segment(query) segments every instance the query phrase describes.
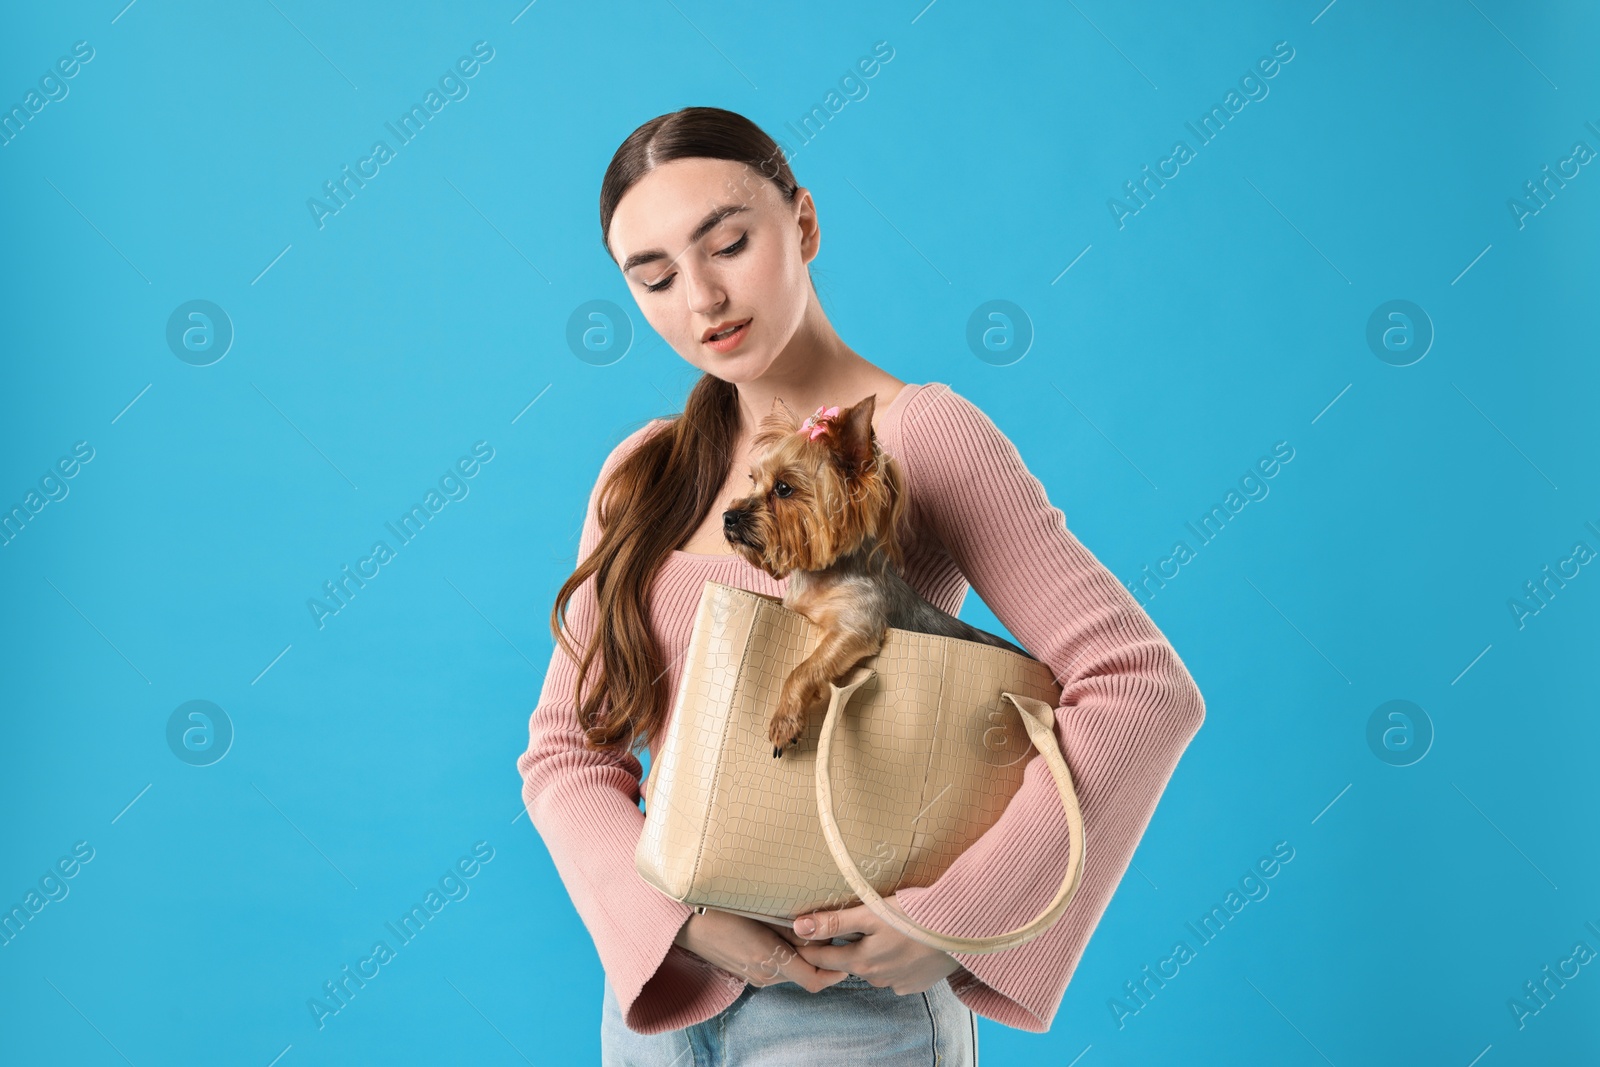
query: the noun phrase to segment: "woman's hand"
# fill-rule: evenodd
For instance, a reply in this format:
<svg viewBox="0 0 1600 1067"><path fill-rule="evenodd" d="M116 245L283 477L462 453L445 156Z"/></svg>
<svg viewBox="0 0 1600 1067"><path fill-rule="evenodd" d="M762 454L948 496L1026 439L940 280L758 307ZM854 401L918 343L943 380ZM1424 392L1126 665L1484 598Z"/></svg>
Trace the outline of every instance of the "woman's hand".
<svg viewBox="0 0 1600 1067"><path fill-rule="evenodd" d="M877 917L865 904L848 908L820 911L796 917L796 931L782 931L803 960L817 967L843 971L865 978L872 986L892 988L899 996L924 992L961 967L960 962L950 954L907 937ZM835 946L829 943L832 938L858 931L865 935L851 945ZM896 900L892 894L884 899L892 903Z"/></svg>
<svg viewBox="0 0 1600 1067"><path fill-rule="evenodd" d="M792 932L784 931L789 937L779 937L774 926L741 916L708 908L706 912L693 914L679 930L674 942L710 963L756 986L767 986L791 980L813 994L844 979L851 972L821 969L799 955L790 939Z"/></svg>

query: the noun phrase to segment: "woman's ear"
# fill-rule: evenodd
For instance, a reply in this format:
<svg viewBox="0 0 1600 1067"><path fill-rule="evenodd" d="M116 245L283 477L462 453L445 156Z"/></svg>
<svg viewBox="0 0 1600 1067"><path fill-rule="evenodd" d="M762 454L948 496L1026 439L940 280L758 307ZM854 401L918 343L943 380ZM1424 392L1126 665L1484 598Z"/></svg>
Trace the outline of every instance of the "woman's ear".
<svg viewBox="0 0 1600 1067"><path fill-rule="evenodd" d="M807 188L799 187L796 192L794 204L797 213L796 222L799 232L802 261L808 264L816 257L820 249L820 227L813 198Z"/></svg>

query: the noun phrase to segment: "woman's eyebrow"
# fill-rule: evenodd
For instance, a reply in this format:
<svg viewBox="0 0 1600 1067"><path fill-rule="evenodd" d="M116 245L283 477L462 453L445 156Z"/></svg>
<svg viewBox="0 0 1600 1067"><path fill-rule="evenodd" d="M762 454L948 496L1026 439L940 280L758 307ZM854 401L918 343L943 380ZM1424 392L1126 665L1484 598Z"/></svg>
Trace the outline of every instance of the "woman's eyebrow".
<svg viewBox="0 0 1600 1067"><path fill-rule="evenodd" d="M689 243L693 244L726 218L749 209L748 204L725 204L712 209L693 230L689 237ZM667 258L666 251L659 249L633 253L626 259L621 268L624 273L637 266Z"/></svg>

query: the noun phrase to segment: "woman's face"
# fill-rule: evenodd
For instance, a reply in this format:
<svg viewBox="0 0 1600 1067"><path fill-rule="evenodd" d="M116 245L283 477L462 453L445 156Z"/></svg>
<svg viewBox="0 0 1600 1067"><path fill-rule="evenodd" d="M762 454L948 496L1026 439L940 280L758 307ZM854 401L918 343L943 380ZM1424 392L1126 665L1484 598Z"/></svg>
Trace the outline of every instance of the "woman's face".
<svg viewBox="0 0 1600 1067"><path fill-rule="evenodd" d="M811 197L803 188L787 203L776 185L749 165L725 160L690 158L660 164L631 186L612 215L609 246L645 319L689 364L735 385L760 378L783 351L802 322L811 292L806 266L816 254L820 239ZM743 327L720 342L712 335L741 323Z"/></svg>

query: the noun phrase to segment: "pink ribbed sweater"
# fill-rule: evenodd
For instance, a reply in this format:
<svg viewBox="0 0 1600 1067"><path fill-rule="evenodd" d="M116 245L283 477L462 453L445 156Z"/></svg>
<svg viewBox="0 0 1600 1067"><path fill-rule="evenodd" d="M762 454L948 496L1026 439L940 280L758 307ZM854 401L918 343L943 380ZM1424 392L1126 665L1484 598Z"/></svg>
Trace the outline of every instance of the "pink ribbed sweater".
<svg viewBox="0 0 1600 1067"><path fill-rule="evenodd" d="M1011 442L979 408L941 382L906 385L879 417L878 440L906 471L914 534L903 575L927 600L955 615L970 585L1017 641L1050 666L1064 690L1056 730L1074 778L1085 827L1085 863L1079 890L1059 920L1044 934L1017 948L985 955L954 954L963 966L948 977L953 990L976 1014L1033 1033L1047 1031L1088 940L1121 878L1173 769L1205 717L1202 696L1174 649L1125 588L1070 531ZM665 896L637 876L633 858L643 823L639 759L584 751L571 696L576 665L557 645L530 723L530 744L518 761L526 808L588 930L629 1027L643 1034L681 1028L714 1016L737 998L746 983L672 942L693 910ZM1028 761L1023 784L997 823L931 886L902 888L895 898L914 919L956 937L1002 933L1037 915L1059 887L1068 861L1066 820L1049 770L1036 755ZM673 694L704 583L708 578L780 597L787 586L735 556L674 552L658 574L650 594L652 624L668 663ZM592 578L574 596L567 612L571 632L582 644L596 621ZM597 487L620 457L666 421L657 419L629 435L604 462ZM593 493L577 557L582 560L599 540Z"/></svg>

